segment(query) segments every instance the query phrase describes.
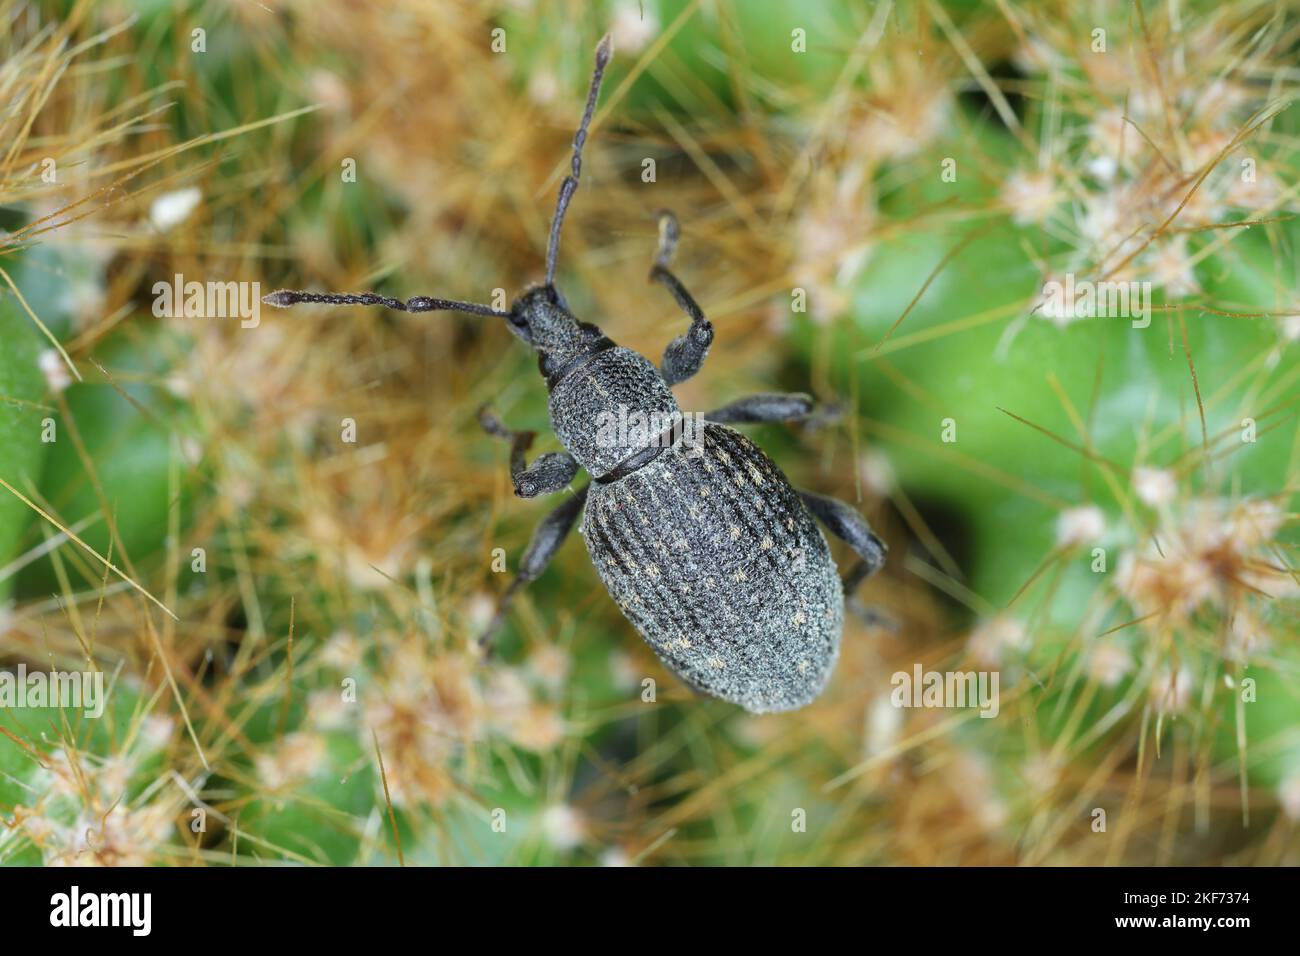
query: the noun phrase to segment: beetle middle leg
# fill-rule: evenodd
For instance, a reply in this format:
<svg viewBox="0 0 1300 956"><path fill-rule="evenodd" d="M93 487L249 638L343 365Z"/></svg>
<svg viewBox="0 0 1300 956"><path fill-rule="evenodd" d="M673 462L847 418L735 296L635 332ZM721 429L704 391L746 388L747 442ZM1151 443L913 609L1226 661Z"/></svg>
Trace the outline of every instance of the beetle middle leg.
<svg viewBox="0 0 1300 956"><path fill-rule="evenodd" d="M537 457L530 468L524 457L537 434L531 431L518 431L507 428L486 406L478 414L480 424L487 433L511 441L510 470L514 493L521 498L531 498L541 494L551 494L562 490L570 485L578 470L578 463L568 452L547 452Z"/></svg>
<svg viewBox="0 0 1300 956"><path fill-rule="evenodd" d="M813 413L817 403L812 397L804 393L760 393L737 400L705 414L706 420L721 424L750 423L781 423L807 420Z"/></svg>
<svg viewBox="0 0 1300 956"><path fill-rule="evenodd" d="M691 326L686 333L672 340L665 350L661 363L661 375L670 386L688 379L698 372L703 363L714 338L714 328L698 304L676 276L669 269L680 235L677 219L671 212L663 211L659 215L659 241L655 260L649 275L650 281L658 281L668 289L679 306L691 320Z"/></svg>
<svg viewBox="0 0 1300 956"><path fill-rule="evenodd" d="M863 607L856 599L855 592L864 580L874 574L883 566L888 548L872 531L869 524L856 509L841 501L805 491L799 491L800 496L811 512L835 535L846 542L860 559L843 577L842 582L845 596L858 614L873 623L889 623L885 618Z"/></svg>
<svg viewBox="0 0 1300 956"><path fill-rule="evenodd" d="M491 653L491 643L518 591L541 575L570 533L585 504L589 487L585 483L572 497L562 503L541 521L521 559L519 571L498 602L497 610L488 626L477 640L477 646L485 655Z"/></svg>
<svg viewBox="0 0 1300 956"><path fill-rule="evenodd" d="M721 424L782 423L800 422L808 433L839 421L844 413L843 406L836 403L820 403L805 393L759 393L732 402L706 413L704 419Z"/></svg>

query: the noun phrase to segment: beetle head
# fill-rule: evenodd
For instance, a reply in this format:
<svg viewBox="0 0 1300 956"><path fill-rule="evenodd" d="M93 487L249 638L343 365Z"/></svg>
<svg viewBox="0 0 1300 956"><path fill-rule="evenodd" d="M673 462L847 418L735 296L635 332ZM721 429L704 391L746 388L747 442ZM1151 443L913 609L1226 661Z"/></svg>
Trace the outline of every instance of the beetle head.
<svg viewBox="0 0 1300 956"><path fill-rule="evenodd" d="M595 342L603 338L598 329L587 323L579 322L570 311L553 285L542 285L528 289L512 304L507 321L512 332L536 349L543 357L563 361L585 352Z"/></svg>

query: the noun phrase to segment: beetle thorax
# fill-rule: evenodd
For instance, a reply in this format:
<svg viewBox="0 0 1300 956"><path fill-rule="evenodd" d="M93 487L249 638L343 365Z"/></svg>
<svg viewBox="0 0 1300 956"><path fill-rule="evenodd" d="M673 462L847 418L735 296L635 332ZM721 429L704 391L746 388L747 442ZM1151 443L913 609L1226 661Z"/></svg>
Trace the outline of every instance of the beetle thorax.
<svg viewBox="0 0 1300 956"><path fill-rule="evenodd" d="M550 408L552 427L565 448L593 477L601 478L646 448L660 446L680 420L678 405L658 369L639 353L615 345L598 327L578 320L566 307L554 286L539 286L525 292L511 307L510 329L539 352L539 366L551 393Z"/></svg>
<svg viewBox="0 0 1300 956"><path fill-rule="evenodd" d="M567 450L595 479L605 476L634 455L668 441L680 414L676 400L655 366L640 354L607 341L607 345L580 358L551 383L550 415L554 431Z"/></svg>

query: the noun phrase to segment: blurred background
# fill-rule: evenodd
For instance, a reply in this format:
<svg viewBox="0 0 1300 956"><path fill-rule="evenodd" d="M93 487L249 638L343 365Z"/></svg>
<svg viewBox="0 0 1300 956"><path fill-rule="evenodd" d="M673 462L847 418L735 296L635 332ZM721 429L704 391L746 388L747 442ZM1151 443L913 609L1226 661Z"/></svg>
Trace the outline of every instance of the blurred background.
<svg viewBox="0 0 1300 956"><path fill-rule="evenodd" d="M1293 2L1034 3L646 0L84 2L0 2L0 667L103 672L109 708L97 721L74 709L0 709L0 861L9 864L1300 864L1300 653L1295 500L1300 481L1297 160L1300 6ZM547 503L513 497L504 445L479 431L474 413L488 401L509 425L543 433L533 452L556 450L535 357L494 320L369 309L263 309L254 320L159 315L157 282L198 281L493 301L541 278L547 227L601 34L616 45L564 242L559 281L576 313L654 360L687 323L662 288L646 284L660 207L676 210L684 230L676 269L717 327L705 371L677 391L684 409L703 410L755 391L806 390L845 412L820 428L747 428L799 485L855 503L891 547L889 566L862 591L893 627L847 622L839 669L821 699L796 713L758 717L690 692L662 667L602 589L577 534L513 608L491 663L471 651ZM895 707L891 675L916 668L999 672L999 714ZM1150 282L1149 326L1121 317L1076 318L1044 301L1044 284L1064 278Z"/></svg>

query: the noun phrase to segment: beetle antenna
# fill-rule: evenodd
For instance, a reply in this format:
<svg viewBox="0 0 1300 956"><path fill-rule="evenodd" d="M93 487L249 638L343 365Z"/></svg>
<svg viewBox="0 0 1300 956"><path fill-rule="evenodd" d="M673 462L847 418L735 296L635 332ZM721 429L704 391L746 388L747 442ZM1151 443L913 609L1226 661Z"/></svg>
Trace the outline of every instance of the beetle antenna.
<svg viewBox="0 0 1300 956"><path fill-rule="evenodd" d="M612 57L612 39L607 33L597 45L595 66L584 111L579 128L574 136L570 175L566 176L560 187L555 214L551 225L547 249L545 282L548 287L553 284L557 262L562 224L571 199L578 186L581 169L582 151L587 138L589 126L593 116L605 69Z"/></svg>
<svg viewBox="0 0 1300 956"><path fill-rule="evenodd" d="M510 313L497 310L485 305L446 299L418 296L405 301L372 293L325 294L294 290L279 290L263 297L262 301L275 307L286 308L302 303L341 305L379 305L398 311L414 312L453 311L484 316L510 318Z"/></svg>

